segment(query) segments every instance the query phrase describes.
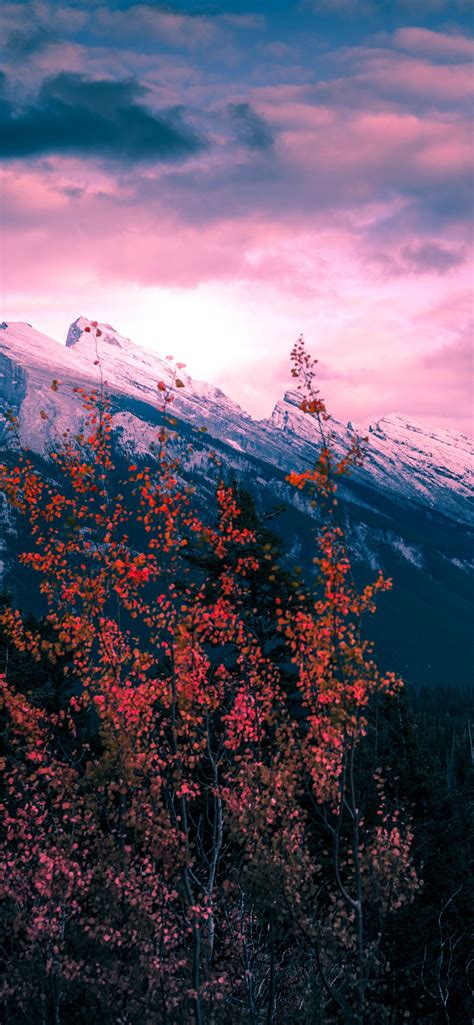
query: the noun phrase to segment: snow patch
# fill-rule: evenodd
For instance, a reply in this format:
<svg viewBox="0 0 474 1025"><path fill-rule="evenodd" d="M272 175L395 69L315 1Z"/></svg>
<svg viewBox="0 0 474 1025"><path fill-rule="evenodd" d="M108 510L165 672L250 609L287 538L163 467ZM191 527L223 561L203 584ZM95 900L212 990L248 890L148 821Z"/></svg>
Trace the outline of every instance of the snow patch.
<svg viewBox="0 0 474 1025"><path fill-rule="evenodd" d="M401 538L397 538L392 541L393 547L409 562L418 568L422 568L424 563L422 552L418 547L409 544Z"/></svg>

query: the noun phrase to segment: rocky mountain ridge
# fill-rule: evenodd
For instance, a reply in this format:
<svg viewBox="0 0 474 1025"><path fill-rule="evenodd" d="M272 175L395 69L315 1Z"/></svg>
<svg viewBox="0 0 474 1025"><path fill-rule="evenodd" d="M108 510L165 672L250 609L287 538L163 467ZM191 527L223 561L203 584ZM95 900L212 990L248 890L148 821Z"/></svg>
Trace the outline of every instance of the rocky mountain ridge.
<svg viewBox="0 0 474 1025"><path fill-rule="evenodd" d="M379 639L388 664L417 681L429 677L444 683L472 677L473 652L471 638L472 600L471 574L474 563L472 536L472 504L474 476L474 446L468 438L452 430L430 429L394 413L356 431L369 438L365 463L340 483L339 500L353 557L364 579L380 568L396 580L395 594L385 597ZM76 388L90 389L104 383L111 397L115 446L126 459L154 458L160 416L159 381L172 382L173 362L131 342L108 324L99 324L100 336L96 339L87 318L80 317L70 326L65 347L26 324L0 324L0 409L12 409L18 417L18 442L47 463L49 453L68 430L77 430L84 412ZM179 371L184 387L174 390L172 410L182 439L183 461L204 502L212 495L218 473L238 482L254 495L259 511L265 513L277 504L286 507L277 524L292 563L311 568L314 551L312 526L317 515L305 494L295 490L286 481L287 473L313 465L320 441L317 421L301 411L299 393L287 391L268 420L254 420L217 387L193 380L182 366ZM16 525L7 507L0 507L0 558L3 562L3 584L15 590L12 572ZM332 419L326 424L338 455L346 452L355 428ZM6 451L17 443L0 421L0 446ZM59 382L57 390L50 389L53 379Z"/></svg>
<svg viewBox="0 0 474 1025"><path fill-rule="evenodd" d="M80 317L69 328L65 347L25 324L5 324L0 333L0 394L4 403L10 401L20 409L21 440L35 451L44 452L53 441L52 430L61 431L67 422L79 416L79 400L72 392L71 385L95 386L103 379L110 394L134 399L154 409L158 406L157 381L171 381L174 364L149 350L142 348L123 336L108 324L99 324L101 336L96 339L86 318ZM470 522L470 504L474 495L474 443L457 431L427 428L397 414L382 417L376 424L357 427L358 433L369 437L365 467L356 471L356 478L389 491L395 496L432 508L465 522ZM293 469L295 461L302 464L310 462L320 441L318 423L299 409L299 394L290 391L277 403L269 420L254 420L218 388L192 379L184 368L179 371L185 387L174 392L174 415L198 428L205 427L211 438L280 469ZM332 419L329 424L335 449L341 452L347 449L354 427ZM40 420L34 411L41 397L52 415L50 421ZM60 378L62 387L53 397L50 387L52 378ZM133 426L129 421L128 434L130 440Z"/></svg>

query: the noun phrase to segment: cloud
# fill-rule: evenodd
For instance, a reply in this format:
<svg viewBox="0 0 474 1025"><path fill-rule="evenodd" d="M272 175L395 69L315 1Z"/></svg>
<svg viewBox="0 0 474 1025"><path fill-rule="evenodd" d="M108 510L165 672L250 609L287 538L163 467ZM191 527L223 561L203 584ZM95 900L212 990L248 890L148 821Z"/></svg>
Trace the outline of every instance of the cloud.
<svg viewBox="0 0 474 1025"><path fill-rule="evenodd" d="M461 332L454 341L420 357L412 366L413 379L419 383L419 387L412 396L412 404L415 412L426 417L432 417L432 410L437 399L438 416L448 422L457 417L459 430L472 436L474 425L472 398L474 382L474 356L472 346L472 330L474 325L471 323L467 329Z"/></svg>
<svg viewBox="0 0 474 1025"><path fill-rule="evenodd" d="M470 60L474 59L474 39L460 34L449 34L419 27L399 28L393 35L393 43L397 48L425 55L431 58Z"/></svg>
<svg viewBox="0 0 474 1025"><path fill-rule="evenodd" d="M466 252L463 248L451 249L434 242L426 242L418 245L407 245L402 248L401 254L405 264L405 269L417 273L429 273L434 272L442 275L465 262Z"/></svg>
<svg viewBox="0 0 474 1025"><path fill-rule="evenodd" d="M49 31L41 26L32 26L32 27L21 29L13 29L8 35L5 42L5 48L10 57L15 61L23 60L43 51L58 42L59 38L55 32Z"/></svg>
<svg viewBox="0 0 474 1025"><path fill-rule="evenodd" d="M250 149L259 150L270 150L273 145L273 132L267 121L256 112L249 103L242 102L229 104L227 110L240 142Z"/></svg>
<svg viewBox="0 0 474 1025"><path fill-rule="evenodd" d="M43 81L35 101L17 110L8 102L5 89L0 108L0 155L6 158L44 155L53 153L76 154L128 162L182 160L201 150L204 144L174 111L155 113L142 102L147 95L147 89L133 80L114 81L102 79L92 80L83 75L63 71Z"/></svg>
<svg viewBox="0 0 474 1025"><path fill-rule="evenodd" d="M5 250L9 256L1 275L5 294L11 296L5 319L28 319L53 336L61 337L85 296L101 320L114 320L126 335L147 341L163 354L164 337L201 378L212 379L259 416L267 415L272 401L284 390L290 344L301 330L321 364L324 392L335 415L364 422L395 410L430 423L450 423L467 430L470 400L460 351L450 348L462 337L467 341L471 299L469 271L466 263L454 274L426 270L421 286L417 274L394 275L368 266L362 243L369 218L385 223L388 211L366 208L358 221L353 209L299 220L285 214L227 216L213 222L194 223L172 211L166 195L151 202L141 193L135 198L115 180L110 167L97 171L83 162L56 158L24 171L11 167L5 174ZM411 232L397 241L397 254L407 248L410 260L423 259L423 241ZM444 255L432 249L424 257L439 265ZM462 248L452 240L437 244L453 253ZM260 383L255 373L259 362L271 371L271 379L262 372ZM430 350L445 351L442 359L431 360ZM57 335L53 319L63 324Z"/></svg>
<svg viewBox="0 0 474 1025"><path fill-rule="evenodd" d="M113 7L101 6L92 12L90 20L90 29L94 35L98 35L113 43L121 42L129 45L131 41L140 42L146 45L164 44L173 47L180 47L186 50L215 43L218 26L213 18L199 16L193 17L182 13L138 3L122 11Z"/></svg>
<svg viewBox="0 0 474 1025"><path fill-rule="evenodd" d="M392 6L395 11L399 10L403 13L409 13L417 17L441 14L445 12L450 13L456 12L461 14L465 13L469 14L472 8L471 0L416 0L416 5L410 0L392 0Z"/></svg>
<svg viewBox="0 0 474 1025"><path fill-rule="evenodd" d="M435 106L440 109L457 108L467 104L472 96L474 88L472 69L468 63L435 63L428 57L418 54L403 53L388 47L359 45L340 49L333 54L332 61L335 73L321 77L315 88L322 102L353 108L366 104L375 109L394 107L405 108L409 105L417 111L422 107L431 109Z"/></svg>
<svg viewBox="0 0 474 1025"><path fill-rule="evenodd" d="M158 188L170 206L190 221L209 222L263 212L283 222L306 223L308 219L330 222L334 217L359 217L366 207L399 199L402 207L412 208L412 236L418 232L432 236L441 226L469 218L472 203L471 182L471 143L469 126L462 121L434 114L423 118L407 111L333 108L327 105L317 105L301 93L301 102L283 103L277 96L267 103L256 89L254 95L260 115L274 126L275 138L270 161L257 160L252 151L236 158L230 150L225 158L212 154L189 167L165 171L160 177ZM149 179L143 186L148 202L152 202L155 185Z"/></svg>
<svg viewBox="0 0 474 1025"><path fill-rule="evenodd" d="M159 44L187 51L224 42L227 35L232 35L238 31L261 31L265 24L265 18L258 14L241 14L229 13L204 8L200 11L173 10L168 5L154 5L137 3L121 10L113 6L100 5L91 12L89 23L90 31L113 42L129 45L132 40L145 47Z"/></svg>
<svg viewBox="0 0 474 1025"><path fill-rule="evenodd" d="M18 3L6 1L1 8L2 28L6 37L8 37L9 32L16 30L27 33L39 30L61 36L70 37L81 31L87 23L89 11L77 4L70 4L46 0L39 2L32 0Z"/></svg>
<svg viewBox="0 0 474 1025"><path fill-rule="evenodd" d="M323 13L327 13L355 18L373 15L375 8L374 0L306 0L305 6L312 9L315 14Z"/></svg>
<svg viewBox="0 0 474 1025"><path fill-rule="evenodd" d="M443 276L466 263L468 255L467 245L442 245L435 241L419 239L406 241L413 227L409 217L401 217L399 221L389 225L381 226L381 230L375 231L374 235L379 234L380 249L371 247L369 240L371 235L362 243L366 259L369 265L376 269L385 280L395 277L416 275Z"/></svg>
<svg viewBox="0 0 474 1025"><path fill-rule="evenodd" d="M470 121L466 100L473 78L467 59L471 43L461 26L434 31L447 8L438 0L312 0L313 14L303 0L230 2L190 0L170 3L99 0L30 0L20 5L5 1L6 29L11 54L0 144L9 158L4 189L5 258L1 285L14 296L16 315L48 330L48 317L69 320L88 294L94 314L161 348L168 334L205 378L216 364L226 368L221 384L263 416L271 399L254 372L260 360L271 372L275 399L286 372L288 348L301 329L320 358L333 412L366 420L395 409L428 420L466 421L465 364L455 346L465 327L465 309L455 298L460 290L471 300L468 229L472 208ZM426 354L433 349L444 356L431 365Z"/></svg>
<svg viewBox="0 0 474 1025"><path fill-rule="evenodd" d="M265 27L268 21L263 13L224 13L216 12L216 16L223 24L236 29L255 30L262 31Z"/></svg>
<svg viewBox="0 0 474 1025"><path fill-rule="evenodd" d="M450 382L463 390L470 390L474 371L474 354L471 342L470 331L466 331L453 343L442 347L434 352L425 354L419 361L420 366L424 368L430 373L443 375L453 375L454 379Z"/></svg>
<svg viewBox="0 0 474 1025"><path fill-rule="evenodd" d="M377 18L381 20L389 18L403 16L420 19L424 16L437 15L456 12L460 14L469 13L471 6L471 0L415 0L383 0L303 0L304 7L313 11L315 15L332 15L354 19L359 18Z"/></svg>

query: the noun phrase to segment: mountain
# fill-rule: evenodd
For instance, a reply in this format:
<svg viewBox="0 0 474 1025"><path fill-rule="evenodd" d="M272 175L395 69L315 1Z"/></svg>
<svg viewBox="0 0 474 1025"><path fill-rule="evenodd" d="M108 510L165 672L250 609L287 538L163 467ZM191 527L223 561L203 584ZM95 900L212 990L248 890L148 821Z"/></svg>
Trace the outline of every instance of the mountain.
<svg viewBox="0 0 474 1025"><path fill-rule="evenodd" d="M361 579L380 567L395 578L396 590L384 599L384 608L378 619L377 638L383 659L415 681L454 684L468 680L472 671L470 571L474 565L472 542L472 500L474 492L474 447L468 438L454 431L423 427L397 414L356 430L369 438L366 463L341 481L339 496L350 544ZM84 413L75 387L95 388L103 381L112 398L114 440L118 451L127 456L153 458L160 415L158 381L171 382L173 364L127 339L108 324L99 324L100 336L96 340L89 320L80 317L70 326L65 347L26 324L0 324L0 408L14 410L19 420L19 443L44 460L66 430L77 427ZM203 498L214 488L217 473L240 481L255 497L262 513L278 503L286 505L278 521L292 559L308 569L313 563L312 537L315 515L308 498L286 483L286 473L312 466L320 440L317 421L300 411L300 395L290 390L276 405L270 419L255 421L217 387L193 380L183 368L179 371L184 387L174 390L173 413L184 443L182 457ZM5 505L0 528L4 583L11 587L11 563L16 527ZM342 455L347 449L355 428L330 419L328 425L336 451ZM0 426L0 442L5 450L16 444L11 433ZM60 382L57 391L50 389L53 378Z"/></svg>

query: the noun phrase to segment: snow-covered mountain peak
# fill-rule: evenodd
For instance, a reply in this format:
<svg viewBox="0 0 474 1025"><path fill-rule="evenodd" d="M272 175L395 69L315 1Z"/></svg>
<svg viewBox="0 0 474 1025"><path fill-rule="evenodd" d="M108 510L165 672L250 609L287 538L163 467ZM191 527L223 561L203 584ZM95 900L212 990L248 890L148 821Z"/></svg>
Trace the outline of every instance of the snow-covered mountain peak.
<svg viewBox="0 0 474 1025"><path fill-rule="evenodd" d="M374 432L384 433L391 436L394 440L409 436L412 444L416 444L417 440L424 447L439 444L452 447L473 453L473 442L468 436L451 428L433 427L413 420L399 413L393 413L385 416L378 420L373 428Z"/></svg>
<svg viewBox="0 0 474 1025"><path fill-rule="evenodd" d="M143 348L121 334L108 323L94 322L80 315L71 325L67 333L66 346L68 350L77 354L85 365L92 369L97 380L102 379L110 390L146 398L156 403L158 382L162 380L169 384L175 371L172 362L161 357L151 350Z"/></svg>
<svg viewBox="0 0 474 1025"><path fill-rule="evenodd" d="M300 407L303 400L303 395L296 390L287 390L285 393L282 401L286 404L293 406Z"/></svg>
<svg viewBox="0 0 474 1025"><path fill-rule="evenodd" d="M394 639L394 650L399 653L399 637L412 634L423 607L432 623L429 644L425 644L426 664L440 663L440 678L452 672L452 651L457 650L460 636L470 636L466 597L472 557L469 540L474 476L474 449L469 439L455 431L421 425L396 412L365 425L318 419L303 412L301 394L293 387L277 402L270 420L254 420L216 386L191 379L183 366L127 339L107 323L98 324L99 335L92 321L80 316L70 327L65 346L24 323L0 323L0 450L7 453L18 445L49 458L51 451L82 424L86 414L81 392L105 387L111 398L113 450L130 461L155 459L164 400L172 399L170 412L179 432L176 442L185 471L196 485L203 503L214 492L217 476L238 481L261 502L263 512L285 506L282 531L293 559L303 566L314 550L308 546L313 508L308 496L287 484L287 473L314 468L323 438L329 438L337 459L345 456L355 435L368 438L366 460L339 481L340 509L347 525L351 547L357 561L374 571L381 567L401 580L400 617L393 618L393 605L386 621ZM0 582L3 561L10 572L6 553L12 542L11 524L4 519L0 503ZM18 431L12 434L8 421L1 414L13 409L18 418ZM169 343L157 337L156 346L165 354Z"/></svg>
<svg viewBox="0 0 474 1025"><path fill-rule="evenodd" d="M156 405L158 400L157 385L161 380L170 385L176 377L183 382L184 387L175 393L176 406L186 417L192 419L195 414L203 424L218 414L225 421L230 411L235 415L245 416L239 406L219 389L204 382L193 380L183 364L174 362L172 357L164 358L151 349L140 346L106 323L97 323L81 316L69 328L66 344L69 350L75 352L92 367L97 377L101 376L109 389L137 397Z"/></svg>
<svg viewBox="0 0 474 1025"><path fill-rule="evenodd" d="M137 347L130 339L122 335L113 327L107 323L96 324L81 315L70 325L66 340L66 348L77 346L82 350L91 347L95 348L96 339L94 334L96 327L100 332L101 346L109 346L120 349L136 349Z"/></svg>
<svg viewBox="0 0 474 1025"><path fill-rule="evenodd" d="M285 393L284 398L276 403L269 421L270 426L289 435L293 434L300 439L310 444L320 445L322 439L321 426L316 416L307 415L301 408L303 397L299 392L291 390ZM325 427L325 434L336 435L337 439L341 439L347 434L347 428L331 416ZM352 424L350 429L354 430Z"/></svg>
<svg viewBox="0 0 474 1025"><path fill-rule="evenodd" d="M349 422L346 426L331 417L323 426L324 435L331 437L333 449L339 457L347 450L351 436L355 433L368 439L366 456L363 467L353 472L354 479L377 481L380 488L434 508L438 506L455 515L468 516L464 500L472 500L474 493L474 445L468 437L454 430L424 426L400 414L395 413L383 417L365 426ZM269 422L270 429L277 430L283 442L290 446L293 452L300 450L308 457L308 447L321 445L321 428L316 417L309 416L300 409L301 397L298 392L290 391L276 404ZM459 502L464 503L461 511Z"/></svg>
<svg viewBox="0 0 474 1025"><path fill-rule="evenodd" d="M300 409L302 394L292 389L277 403L269 420L255 421L217 387L191 379L184 366L132 342L107 323L96 324L81 315L70 327L66 347L25 324L0 324L0 402L21 408L22 431L29 447L47 451L60 427L68 427L81 416L81 404L75 392L75 386L96 387L103 382L120 408L140 401L134 429L137 439L147 418L147 406L153 423L164 399L161 381L172 386L174 415L198 429L205 428L211 438L285 472L298 464L310 467L324 436L329 436L338 458L346 453L353 433L368 437L366 464L353 472L354 483L369 484L403 499L438 508L463 520L468 517L466 499L473 495L474 449L470 440L456 431L426 427L396 413L375 420L369 425L343 424L332 418L323 425ZM61 384L59 391L50 391L55 377ZM39 417L40 409L49 413L46 420Z"/></svg>
<svg viewBox="0 0 474 1025"><path fill-rule="evenodd" d="M457 479L462 489L471 487L474 483L474 444L467 436L454 430L437 427L430 427L417 423L399 414L391 414L382 418L369 428L370 444L374 451L392 459L394 463L409 464L415 472L420 473L421 468L427 473L435 473L438 478Z"/></svg>

